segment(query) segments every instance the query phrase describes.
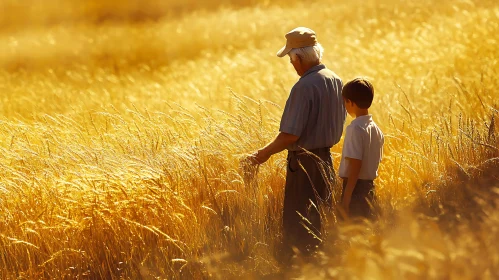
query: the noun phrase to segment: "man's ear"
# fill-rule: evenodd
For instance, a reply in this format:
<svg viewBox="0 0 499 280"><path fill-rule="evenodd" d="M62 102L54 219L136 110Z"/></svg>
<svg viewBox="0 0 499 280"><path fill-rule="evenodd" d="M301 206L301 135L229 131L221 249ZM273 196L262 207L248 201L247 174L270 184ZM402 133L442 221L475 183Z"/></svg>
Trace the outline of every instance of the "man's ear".
<svg viewBox="0 0 499 280"><path fill-rule="evenodd" d="M302 63L302 57L301 59L300 55L296 54L297 59L300 63L301 66Z"/></svg>

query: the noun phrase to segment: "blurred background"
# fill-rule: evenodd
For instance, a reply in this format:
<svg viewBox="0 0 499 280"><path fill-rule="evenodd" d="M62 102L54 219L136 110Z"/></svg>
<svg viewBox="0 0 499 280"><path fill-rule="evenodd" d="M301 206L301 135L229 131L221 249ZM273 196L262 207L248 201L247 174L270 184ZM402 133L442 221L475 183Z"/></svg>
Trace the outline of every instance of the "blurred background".
<svg viewBox="0 0 499 280"><path fill-rule="evenodd" d="M17 0L2 0L0 3L0 10L2 14L0 20L1 30L17 30L32 26L45 26L62 24L89 23L100 23L108 21L128 21L137 22L155 20L165 17L171 18L180 17L186 13L194 11L205 11L214 10L224 7L226 8L251 6L256 4L266 6L273 4L286 3L286 1L279 0L275 1L265 0L172 0L165 1L155 0L127 0L123 1L111 0L97 1L99 0L71 0L67 1L59 0L49 0L45 1L35 0L15 1Z"/></svg>

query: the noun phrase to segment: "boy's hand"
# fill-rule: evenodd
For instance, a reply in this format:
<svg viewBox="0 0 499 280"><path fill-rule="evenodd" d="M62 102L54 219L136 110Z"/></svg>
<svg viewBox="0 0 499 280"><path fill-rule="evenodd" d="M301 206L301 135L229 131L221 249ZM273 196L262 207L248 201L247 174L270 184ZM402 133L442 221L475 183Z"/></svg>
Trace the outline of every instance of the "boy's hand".
<svg viewBox="0 0 499 280"><path fill-rule="evenodd" d="M351 199L360 173L360 171L362 164L362 160L345 157L347 158L345 159L349 161L348 172L348 180L345 188L342 202L342 206L347 216L348 216L349 212L349 207L351 203Z"/></svg>
<svg viewBox="0 0 499 280"><path fill-rule="evenodd" d="M341 206L347 217L348 217L349 213L349 208L351 200L351 197L349 196L345 196L342 201Z"/></svg>

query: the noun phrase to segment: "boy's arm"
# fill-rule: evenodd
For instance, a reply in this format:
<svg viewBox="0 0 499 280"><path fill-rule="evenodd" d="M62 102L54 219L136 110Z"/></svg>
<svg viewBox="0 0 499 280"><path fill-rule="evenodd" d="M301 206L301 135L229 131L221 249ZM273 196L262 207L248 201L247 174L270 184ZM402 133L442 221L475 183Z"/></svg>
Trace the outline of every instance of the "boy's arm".
<svg viewBox="0 0 499 280"><path fill-rule="evenodd" d="M348 178L347 183L343 197L342 203L342 207L348 216L352 194L353 192L359 176L362 164L362 160L350 158L347 157L346 160L348 160L348 172L347 170Z"/></svg>

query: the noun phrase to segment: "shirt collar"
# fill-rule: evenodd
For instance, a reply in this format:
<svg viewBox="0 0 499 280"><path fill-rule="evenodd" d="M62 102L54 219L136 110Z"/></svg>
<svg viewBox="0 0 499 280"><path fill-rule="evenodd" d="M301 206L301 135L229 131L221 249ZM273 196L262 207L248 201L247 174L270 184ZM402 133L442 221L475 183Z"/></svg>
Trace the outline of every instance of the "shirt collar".
<svg viewBox="0 0 499 280"><path fill-rule="evenodd" d="M300 79L301 79L308 75L312 73L317 72L326 68L327 67L323 64L319 64L317 65L312 67L303 74Z"/></svg>
<svg viewBox="0 0 499 280"><path fill-rule="evenodd" d="M356 122L355 123L359 122L363 123L372 121L372 116L373 115L370 114L361 116L355 118L352 122Z"/></svg>

